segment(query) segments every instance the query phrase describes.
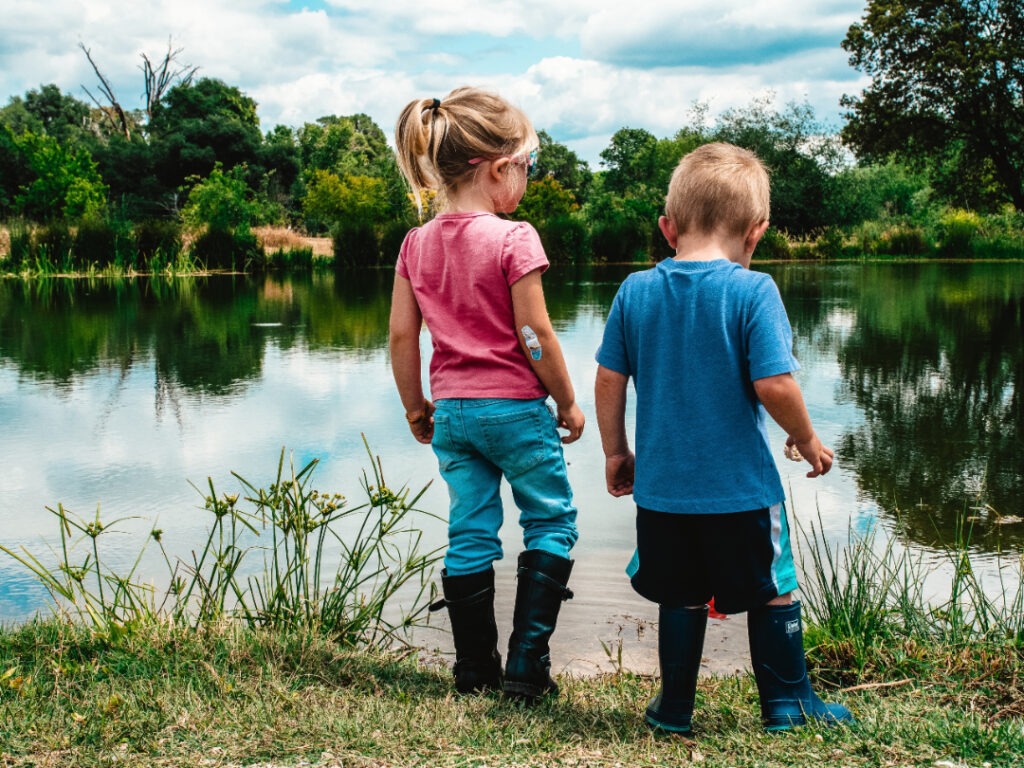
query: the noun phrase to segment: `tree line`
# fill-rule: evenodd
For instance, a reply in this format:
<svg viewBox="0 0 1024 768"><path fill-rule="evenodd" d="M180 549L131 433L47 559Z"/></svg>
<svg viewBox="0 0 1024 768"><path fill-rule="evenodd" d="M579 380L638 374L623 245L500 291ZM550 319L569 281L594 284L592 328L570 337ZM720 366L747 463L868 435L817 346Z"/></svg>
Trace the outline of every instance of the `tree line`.
<svg viewBox="0 0 1024 768"><path fill-rule="evenodd" d="M833 257L844 253L911 255L1021 255L1024 197L1024 25L1020 2L878 0L868 4L863 18L851 27L843 43L853 66L872 77L862 94L845 96L846 120L841 129L820 125L808 104L778 105L768 96L709 120L707 105L695 104L686 125L667 138L627 126L613 134L596 170L541 130L538 179L530 184L516 215L536 225L553 261L626 261L666 255L656 225L670 174L681 155L708 141L728 141L756 151L772 174L772 227L759 252L781 257ZM144 54L145 109L124 110L87 48L82 47L100 81L101 101L86 89L91 105L49 84L12 98L0 110L0 220L9 222L11 263L42 253L84 263L113 251L126 266L170 260L187 248L195 262L214 267L251 265L263 255L252 228L264 224L332 237L336 264L389 264L416 215L383 130L366 114L327 115L296 128L278 125L263 133L253 99L236 87L179 64L172 47L156 65Z"/></svg>

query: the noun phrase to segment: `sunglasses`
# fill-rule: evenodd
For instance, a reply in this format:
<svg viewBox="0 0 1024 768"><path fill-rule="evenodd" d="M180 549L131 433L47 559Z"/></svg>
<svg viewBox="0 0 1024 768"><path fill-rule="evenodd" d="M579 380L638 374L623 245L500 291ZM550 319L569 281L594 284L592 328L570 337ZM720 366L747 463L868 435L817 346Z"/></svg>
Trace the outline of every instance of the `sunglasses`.
<svg viewBox="0 0 1024 768"><path fill-rule="evenodd" d="M530 152L513 156L481 157L472 158L467 162L471 165L476 165L487 160L496 160L502 157L510 157L512 163L516 165L525 165L527 174L527 177L532 177L536 169L538 153L538 149L534 148Z"/></svg>

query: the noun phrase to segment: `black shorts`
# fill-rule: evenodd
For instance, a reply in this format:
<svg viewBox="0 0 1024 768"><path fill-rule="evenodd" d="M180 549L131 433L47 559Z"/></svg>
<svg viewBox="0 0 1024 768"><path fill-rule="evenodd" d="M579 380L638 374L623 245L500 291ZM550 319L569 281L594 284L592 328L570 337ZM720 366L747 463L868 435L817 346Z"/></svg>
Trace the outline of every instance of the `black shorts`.
<svg viewBox="0 0 1024 768"><path fill-rule="evenodd" d="M654 602L670 607L703 605L714 597L716 610L725 613L739 613L764 604L773 598L795 590L797 583L784 504L756 510L724 514L688 514L664 513L637 507L637 554L630 571L632 585L639 594Z"/></svg>

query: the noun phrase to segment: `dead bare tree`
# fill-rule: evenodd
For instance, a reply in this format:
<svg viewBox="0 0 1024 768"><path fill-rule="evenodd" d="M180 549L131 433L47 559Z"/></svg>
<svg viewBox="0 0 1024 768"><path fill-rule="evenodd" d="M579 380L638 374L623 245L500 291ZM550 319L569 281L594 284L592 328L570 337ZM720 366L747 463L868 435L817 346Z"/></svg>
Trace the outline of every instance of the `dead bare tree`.
<svg viewBox="0 0 1024 768"><path fill-rule="evenodd" d="M151 118L154 106L159 103L168 89L173 85L180 84L189 85L200 67L186 64L179 66L176 61L178 55L182 52L183 48L173 49L169 37L167 51L159 65L155 67L145 52L141 54L143 63L140 67L144 75L144 80L147 118Z"/></svg>
<svg viewBox="0 0 1024 768"><path fill-rule="evenodd" d="M126 139L130 139L131 129L131 124L127 115L121 106L109 82L92 59L90 51L81 41L78 46L82 49L100 82L99 90L109 103L103 104L83 85L83 89L107 120L113 129L122 133Z"/></svg>
<svg viewBox="0 0 1024 768"><path fill-rule="evenodd" d="M179 84L189 85L200 67L189 65L178 65L177 58L184 48L174 49L169 37L167 51L156 66L145 52L140 54L143 63L140 68L144 76L144 94L146 101L145 111L147 119L151 119L154 106L159 103L171 86ZM85 54L93 70L100 82L99 91L108 103L103 103L83 85L82 88L104 116L113 130L123 134L126 139L130 139L134 122L127 112L122 108L110 83L92 58L91 51L80 41L79 46Z"/></svg>

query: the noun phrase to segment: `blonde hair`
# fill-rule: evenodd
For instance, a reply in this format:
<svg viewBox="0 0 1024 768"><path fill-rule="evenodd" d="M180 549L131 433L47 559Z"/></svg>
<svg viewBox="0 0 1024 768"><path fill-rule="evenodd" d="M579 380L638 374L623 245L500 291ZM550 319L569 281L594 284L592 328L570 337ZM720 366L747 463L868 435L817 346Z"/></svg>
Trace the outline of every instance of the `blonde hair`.
<svg viewBox="0 0 1024 768"><path fill-rule="evenodd" d="M453 192L474 175L478 166L469 163L476 158L491 159L502 156L512 156L535 148L539 142L531 123L524 112L497 94L473 87L464 86L454 90L442 99L427 98L412 101L402 111L396 124L395 138L399 168L411 187L418 208L422 214L422 191L436 189L443 205L445 193Z"/></svg>
<svg viewBox="0 0 1024 768"><path fill-rule="evenodd" d="M752 151L722 142L716 142L703 145L684 156L672 174L666 199L666 216L675 224L680 235L687 233L711 234L722 229L729 235L744 235L750 226L768 220L770 210L770 184L768 174L761 160Z"/></svg>

